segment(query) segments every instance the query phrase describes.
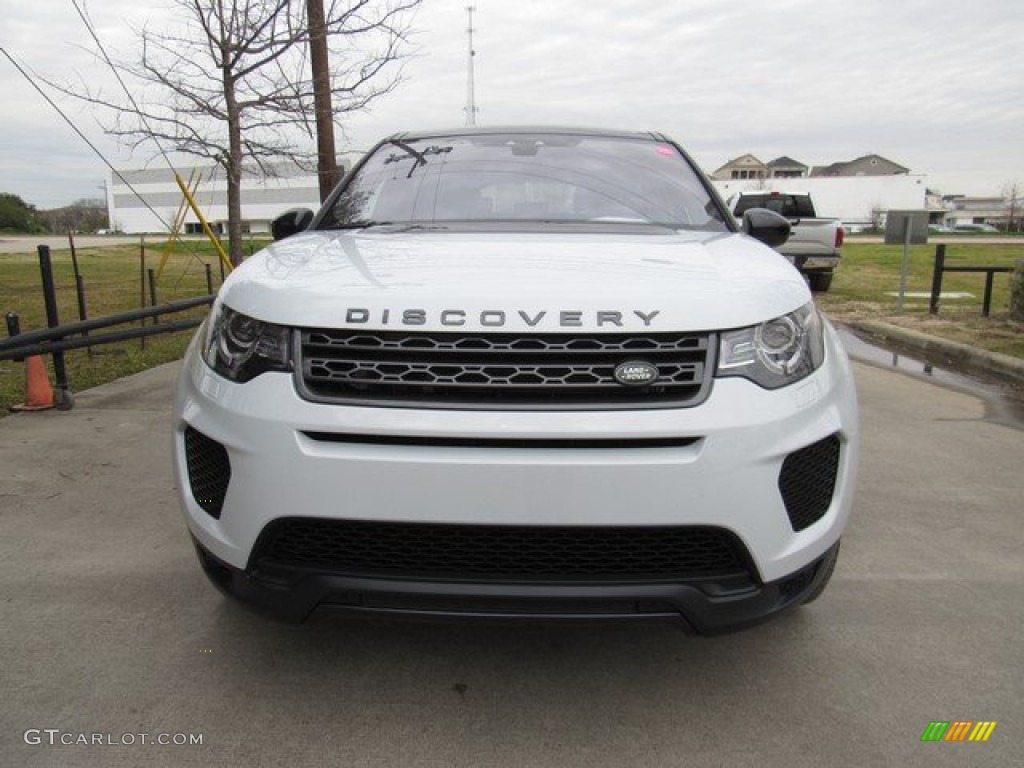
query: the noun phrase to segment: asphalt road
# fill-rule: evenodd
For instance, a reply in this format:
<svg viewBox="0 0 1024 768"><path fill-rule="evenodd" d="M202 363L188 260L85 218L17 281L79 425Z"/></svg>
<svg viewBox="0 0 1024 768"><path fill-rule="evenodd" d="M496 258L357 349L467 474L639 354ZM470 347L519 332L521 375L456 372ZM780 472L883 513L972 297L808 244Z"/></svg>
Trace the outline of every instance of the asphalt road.
<svg viewBox="0 0 1024 768"><path fill-rule="evenodd" d="M53 250L69 250L69 242L66 235L3 235L0 239L0 254L25 253L35 253L38 245L46 244ZM138 236L107 235L103 236L91 235L77 235L75 239L76 248L113 246L140 242Z"/></svg>
<svg viewBox="0 0 1024 768"><path fill-rule="evenodd" d="M44 244L49 246L51 251L70 250L69 242L66 235L5 235L0 236L0 254L26 253L35 254L38 246ZM95 235L82 234L74 236L76 248L93 248L123 245L138 244L141 236L137 235ZM180 239L200 241L205 240L203 235L184 235ZM162 242L158 234L145 235L148 243Z"/></svg>
<svg viewBox="0 0 1024 768"><path fill-rule="evenodd" d="M669 627L490 626L323 622L296 628L269 623L223 600L201 576L177 508L169 462L169 406L174 364L78 395L74 411L11 416L0 423L0 766L759 766L1007 766L1024 764L1024 644L1021 639L1024 598L1024 439L1020 427L988 420L984 401L885 369L857 364L864 432L860 491L834 580L822 600L757 628L712 640L686 637ZM920 743L921 734L932 720L990 720L998 723L987 743ZM154 745L165 733L170 741L201 737L202 745Z"/></svg>
<svg viewBox="0 0 1024 768"><path fill-rule="evenodd" d="M928 240L929 244L974 244L981 245L1004 244L1024 244L1024 237L1017 235L998 235L994 236L966 234L940 233L942 234L930 234ZM853 234L846 237L847 242L874 244L884 244L884 237L880 235L869 235Z"/></svg>

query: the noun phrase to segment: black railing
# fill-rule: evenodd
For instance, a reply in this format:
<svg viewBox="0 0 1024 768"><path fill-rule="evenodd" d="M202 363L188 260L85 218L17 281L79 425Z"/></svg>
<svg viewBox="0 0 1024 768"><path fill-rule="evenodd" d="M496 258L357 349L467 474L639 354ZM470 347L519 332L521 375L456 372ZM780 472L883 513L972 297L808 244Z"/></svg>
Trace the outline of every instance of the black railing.
<svg viewBox="0 0 1024 768"><path fill-rule="evenodd" d="M0 341L0 361L9 360L19 361L34 355L52 355L58 400L69 407L71 402L68 377L64 359L64 351L85 348L191 329L202 324L202 318L160 322L161 316L212 304L217 295L211 291L206 295L173 301L160 305L146 307L61 325L59 321L52 265L48 246L41 245L38 249L48 328L21 332L19 315L12 313L6 314L6 323L9 337ZM154 318L154 324L120 329L102 333L91 333L91 331ZM155 300L155 284L150 274L151 300ZM207 269L207 289L212 288ZM80 317L84 314L80 300Z"/></svg>
<svg viewBox="0 0 1024 768"><path fill-rule="evenodd" d="M1016 269L1011 266L991 266L957 265L951 266L945 264L946 244L938 244L936 248L934 264L932 287L930 297L929 312L933 315L938 314L944 272L973 273L984 273L986 277L983 299L982 315L986 317L990 315L994 278L996 273L1011 273Z"/></svg>
<svg viewBox="0 0 1024 768"><path fill-rule="evenodd" d="M167 322L99 334L89 334L90 331L187 310L212 303L217 294L169 302L162 305L127 311L103 317L21 333L0 341L0 360L18 360L27 356L53 354L65 351L190 329L202 324L201 318ZM17 314L9 313L7 319L9 332L16 331L19 325Z"/></svg>

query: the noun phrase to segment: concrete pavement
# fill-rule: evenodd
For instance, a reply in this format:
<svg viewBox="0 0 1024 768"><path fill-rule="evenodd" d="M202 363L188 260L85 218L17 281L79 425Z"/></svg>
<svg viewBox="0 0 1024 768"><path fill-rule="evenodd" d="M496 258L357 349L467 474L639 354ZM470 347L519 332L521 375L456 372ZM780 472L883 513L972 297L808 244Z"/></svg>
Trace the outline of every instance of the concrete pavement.
<svg viewBox="0 0 1024 768"><path fill-rule="evenodd" d="M689 638L668 627L517 627L326 621L297 628L272 624L225 601L204 579L195 560L174 496L169 439L173 363L78 395L74 411L15 415L0 421L0 765L23 766L786 766L1005 766L1021 764L1024 748L1024 646L1020 639L1024 586L1022 430L988 421L983 401L884 369L856 364L864 430L860 492L832 586L817 603L750 631L713 639ZM987 744L919 742L931 720L997 720ZM201 745L152 744L161 735L203 738ZM104 744L61 745L97 735Z"/></svg>

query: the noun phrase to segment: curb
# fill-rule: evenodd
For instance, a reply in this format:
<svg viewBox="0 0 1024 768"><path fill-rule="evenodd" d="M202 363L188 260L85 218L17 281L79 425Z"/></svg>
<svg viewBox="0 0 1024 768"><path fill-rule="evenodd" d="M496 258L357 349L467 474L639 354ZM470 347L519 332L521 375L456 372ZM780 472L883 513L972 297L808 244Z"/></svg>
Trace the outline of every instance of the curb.
<svg viewBox="0 0 1024 768"><path fill-rule="evenodd" d="M975 348L966 344L944 339L910 329L875 320L857 320L844 323L849 327L861 331L881 340L890 340L925 353L942 356L974 370L1008 377L1024 382L1024 359L1008 355Z"/></svg>

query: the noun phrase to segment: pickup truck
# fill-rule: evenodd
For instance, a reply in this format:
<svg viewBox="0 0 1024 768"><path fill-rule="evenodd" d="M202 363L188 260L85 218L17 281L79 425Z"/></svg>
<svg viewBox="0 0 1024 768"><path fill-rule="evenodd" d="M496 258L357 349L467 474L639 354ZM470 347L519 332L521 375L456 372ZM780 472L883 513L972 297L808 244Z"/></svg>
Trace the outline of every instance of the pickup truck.
<svg viewBox="0 0 1024 768"><path fill-rule="evenodd" d="M847 357L832 327L816 308L805 280L776 250L790 228L780 215L758 208L736 222L707 179L680 146L662 134L550 128L461 128L450 131L396 134L382 141L348 174L318 212L296 208L273 221L275 242L232 270L183 361L174 414L174 460L180 504L202 568L218 588L261 612L295 623L321 611L425 618L667 620L706 635L744 627L816 599L831 577L852 504L858 440L856 395Z"/></svg>
<svg viewBox="0 0 1024 768"><path fill-rule="evenodd" d="M784 216L791 223L791 233L787 241L777 249L793 263L807 278L813 292L824 292L829 290L834 272L840 261L845 232L838 219L817 217L811 196L804 194L794 194L774 191L770 192L743 192L730 199L730 208L734 216L741 217L747 211L754 208L766 208Z"/></svg>

